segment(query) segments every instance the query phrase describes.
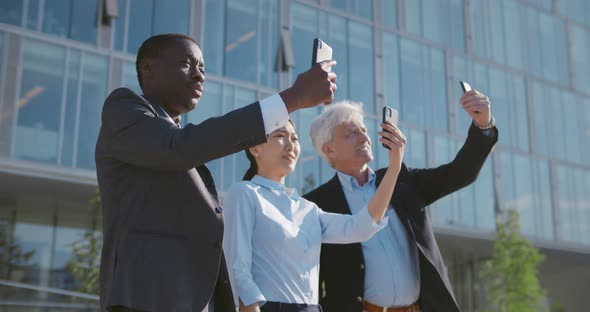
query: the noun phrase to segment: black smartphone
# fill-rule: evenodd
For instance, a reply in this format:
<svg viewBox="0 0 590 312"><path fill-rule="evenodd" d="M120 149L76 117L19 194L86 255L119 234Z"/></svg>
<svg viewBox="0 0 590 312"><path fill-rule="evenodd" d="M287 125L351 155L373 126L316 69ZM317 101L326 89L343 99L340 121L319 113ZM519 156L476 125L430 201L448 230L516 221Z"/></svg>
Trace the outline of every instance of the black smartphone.
<svg viewBox="0 0 590 312"><path fill-rule="evenodd" d="M386 121L390 121L392 124L397 126L398 120L398 111L388 106L384 106L383 108L382 121L384 123L386 123ZM388 146L382 143L382 146L388 149L390 149Z"/></svg>
<svg viewBox="0 0 590 312"><path fill-rule="evenodd" d="M463 93L467 92L472 90L471 86L466 82L462 81L459 82L463 91Z"/></svg>
<svg viewBox="0 0 590 312"><path fill-rule="evenodd" d="M331 60L332 58L332 48L327 44L320 39L316 38L313 43L313 50L311 66L313 67L315 64L326 60ZM331 71L331 66L329 67L324 69L329 72Z"/></svg>

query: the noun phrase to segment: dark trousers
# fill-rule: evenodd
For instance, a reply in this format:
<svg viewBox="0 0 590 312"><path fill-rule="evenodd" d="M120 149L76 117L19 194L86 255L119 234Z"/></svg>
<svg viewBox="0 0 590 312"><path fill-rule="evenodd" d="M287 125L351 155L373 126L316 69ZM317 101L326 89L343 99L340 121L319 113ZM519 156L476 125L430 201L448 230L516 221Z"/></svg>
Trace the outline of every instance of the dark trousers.
<svg viewBox="0 0 590 312"><path fill-rule="evenodd" d="M267 302L260 308L261 312L322 312L322 308L318 305L298 304L274 302Z"/></svg>

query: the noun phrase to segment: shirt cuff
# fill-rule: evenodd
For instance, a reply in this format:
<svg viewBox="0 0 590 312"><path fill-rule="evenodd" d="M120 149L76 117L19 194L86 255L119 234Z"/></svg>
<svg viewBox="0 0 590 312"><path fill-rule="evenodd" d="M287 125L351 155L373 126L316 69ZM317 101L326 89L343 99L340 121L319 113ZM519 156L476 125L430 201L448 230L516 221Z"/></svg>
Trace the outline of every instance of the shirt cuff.
<svg viewBox="0 0 590 312"><path fill-rule="evenodd" d="M241 292L239 293L239 297L244 305L248 306L257 302L258 302L260 307L266 303L266 299L257 286L253 283L249 283L249 287L243 287Z"/></svg>
<svg viewBox="0 0 590 312"><path fill-rule="evenodd" d="M264 125L266 135L267 135L280 128L284 126L289 120L289 115L287 110L285 104L279 94L275 94L259 101Z"/></svg>

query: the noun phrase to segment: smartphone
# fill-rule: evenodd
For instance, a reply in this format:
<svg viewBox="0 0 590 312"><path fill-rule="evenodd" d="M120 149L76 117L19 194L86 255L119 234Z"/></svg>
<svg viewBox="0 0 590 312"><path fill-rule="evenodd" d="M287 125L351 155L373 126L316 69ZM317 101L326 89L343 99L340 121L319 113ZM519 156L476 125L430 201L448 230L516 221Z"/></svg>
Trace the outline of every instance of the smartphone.
<svg viewBox="0 0 590 312"><path fill-rule="evenodd" d="M320 39L316 38L313 43L313 48L312 61L311 65L312 67L317 63L327 60L331 60L332 58L332 48L327 44ZM332 71L331 70L331 66L323 69L327 71L328 72Z"/></svg>
<svg viewBox="0 0 590 312"><path fill-rule="evenodd" d="M398 122L398 111L388 106L384 106L383 108L382 121L384 123L386 123L386 121L390 121L392 124L397 126ZM388 146L382 143L382 146L388 149L390 149Z"/></svg>
<svg viewBox="0 0 590 312"><path fill-rule="evenodd" d="M472 90L471 86L466 82L462 81L459 82L463 91L463 93L467 92Z"/></svg>

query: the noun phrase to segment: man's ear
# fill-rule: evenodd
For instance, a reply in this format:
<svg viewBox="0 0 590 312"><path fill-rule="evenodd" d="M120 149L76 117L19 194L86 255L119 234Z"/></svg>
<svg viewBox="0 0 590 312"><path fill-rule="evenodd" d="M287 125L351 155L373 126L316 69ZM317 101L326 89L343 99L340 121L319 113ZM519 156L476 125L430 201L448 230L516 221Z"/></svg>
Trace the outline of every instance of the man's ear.
<svg viewBox="0 0 590 312"><path fill-rule="evenodd" d="M333 148L329 143L326 143L322 145L321 149L324 154L328 156L329 159L331 159L333 158L335 154L335 150Z"/></svg>
<svg viewBox="0 0 590 312"><path fill-rule="evenodd" d="M140 68L141 76L143 81L145 81L147 77L149 80L153 74L153 59L149 58L145 58L141 60L139 68Z"/></svg>

